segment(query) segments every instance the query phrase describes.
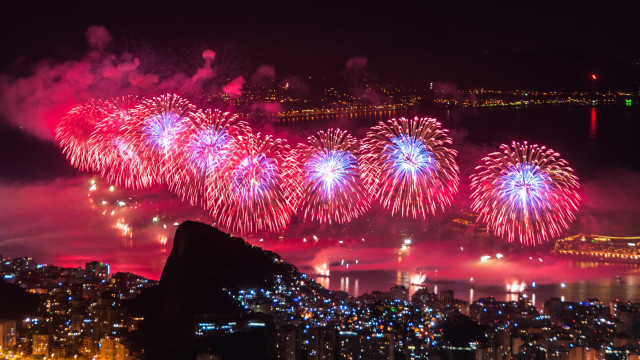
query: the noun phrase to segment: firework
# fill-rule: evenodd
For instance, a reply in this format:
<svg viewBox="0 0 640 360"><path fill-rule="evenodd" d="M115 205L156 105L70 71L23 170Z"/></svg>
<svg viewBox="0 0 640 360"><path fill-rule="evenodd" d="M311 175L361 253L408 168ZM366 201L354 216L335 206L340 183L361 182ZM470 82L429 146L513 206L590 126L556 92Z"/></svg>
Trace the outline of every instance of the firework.
<svg viewBox="0 0 640 360"><path fill-rule="evenodd" d="M574 220L580 198L577 192L579 186L577 178L559 154L550 149L536 145L530 145L526 142L521 143L513 142L511 146L501 144L499 152L492 153L482 159L482 164L476 168L476 172L472 176L472 208L479 213L478 221L485 223L490 230L500 237L506 237L510 243L517 240L521 243L529 245L539 244L560 234Z"/></svg>
<svg viewBox="0 0 640 360"><path fill-rule="evenodd" d="M149 187L155 183L155 179L158 177L156 168L145 162L145 159L141 158L129 142L126 135L132 125L137 123L142 99L134 96L127 96L105 102L105 108L109 115L98 123L88 142L95 156L96 165L103 178L116 185L137 189Z"/></svg>
<svg viewBox="0 0 640 360"><path fill-rule="evenodd" d="M391 209L392 215L397 213L404 217L423 218L449 205L453 196L457 192L458 180L458 169L455 159L457 152L449 147L453 142L439 122L434 119L417 117L413 119L402 118L381 122L368 133L365 141L363 159L363 169L367 186L373 189L374 193L384 208Z"/></svg>
<svg viewBox="0 0 640 360"><path fill-rule="evenodd" d="M373 197L367 190L361 177L361 172L357 154L359 150L359 142L344 131L331 129L326 132L320 131L315 136L309 137L306 144L301 144L299 150L299 161L301 166L303 197L298 210L304 218L329 224L333 222L342 223L347 222L359 216L369 208Z"/></svg>
<svg viewBox="0 0 640 360"><path fill-rule="evenodd" d="M223 113L219 110L199 110L193 114L193 121L188 129L182 133L178 139L179 146L171 160L173 164L168 167L167 182L169 189L181 195L183 199L187 199L192 205L204 205L206 200L204 196L206 179L214 176L223 166L232 141L246 133L247 125L237 120L237 116L227 112Z"/></svg>
<svg viewBox="0 0 640 360"><path fill-rule="evenodd" d="M95 154L89 145L88 141L91 134L94 130L97 123L104 119L108 114L107 108L104 102L93 100L77 106L70 110L57 126L55 133L55 138L62 149L67 158L73 166L83 171L93 171L97 169L95 158Z"/></svg>
<svg viewBox="0 0 640 360"><path fill-rule="evenodd" d="M212 215L218 224L230 231L238 234L265 231L277 232L284 229L290 221L300 195L299 182L299 173L295 164L288 156L288 149L283 140L249 133L232 143L223 167L211 177L207 179L207 196Z"/></svg>
<svg viewBox="0 0 640 360"><path fill-rule="evenodd" d="M150 167L144 171L153 174L155 169L158 176L157 181L165 181L159 174L165 174L170 172L169 166L173 164L172 159L179 145L178 141L189 128L192 121L190 117L195 107L186 100L174 94L167 94L144 101L139 110L136 122L130 126L127 133L128 141L135 153L141 158L143 163Z"/></svg>

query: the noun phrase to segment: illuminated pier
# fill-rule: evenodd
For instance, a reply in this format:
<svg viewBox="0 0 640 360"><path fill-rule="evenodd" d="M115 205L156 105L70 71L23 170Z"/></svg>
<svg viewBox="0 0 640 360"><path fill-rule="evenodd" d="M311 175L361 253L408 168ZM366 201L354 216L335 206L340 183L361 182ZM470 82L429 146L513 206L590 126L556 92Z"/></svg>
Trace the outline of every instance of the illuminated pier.
<svg viewBox="0 0 640 360"><path fill-rule="evenodd" d="M299 110L295 110L278 113L277 117L281 122L312 121L318 119L341 116L344 115L374 115L378 115L382 116L391 115L398 111L406 111L410 106L403 104L388 104L386 105L377 105L355 106L351 107L330 109L324 108Z"/></svg>

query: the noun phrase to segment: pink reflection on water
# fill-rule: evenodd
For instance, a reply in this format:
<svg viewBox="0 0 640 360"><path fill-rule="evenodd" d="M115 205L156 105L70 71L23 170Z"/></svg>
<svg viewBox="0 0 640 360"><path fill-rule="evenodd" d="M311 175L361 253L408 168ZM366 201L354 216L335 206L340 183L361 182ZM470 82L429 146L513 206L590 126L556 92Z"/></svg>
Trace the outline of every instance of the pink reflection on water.
<svg viewBox="0 0 640 360"><path fill-rule="evenodd" d="M596 112L596 108L592 106L590 114L590 123L589 138L594 141L597 137L597 125Z"/></svg>

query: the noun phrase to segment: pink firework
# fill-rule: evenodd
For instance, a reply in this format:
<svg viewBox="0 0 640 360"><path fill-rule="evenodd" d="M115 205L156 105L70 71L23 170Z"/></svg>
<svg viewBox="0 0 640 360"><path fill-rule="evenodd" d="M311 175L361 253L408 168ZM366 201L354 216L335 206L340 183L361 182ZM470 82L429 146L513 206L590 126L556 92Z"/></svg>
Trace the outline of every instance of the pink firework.
<svg viewBox="0 0 640 360"><path fill-rule="evenodd" d="M158 170L136 152L128 141L126 134L130 130L131 126L139 121L142 99L134 96L128 96L105 102L109 115L98 123L89 140L89 144L95 155L96 165L102 177L106 179L111 183L129 188L139 189L148 187L155 184Z"/></svg>
<svg viewBox="0 0 640 360"><path fill-rule="evenodd" d="M191 116L196 107L176 94L168 94L143 101L137 116L137 122L131 125L127 133L128 142L132 147L133 151L141 158L144 163L157 170L158 178L153 180L159 182L165 181L163 174L172 172L167 167L173 165L172 157L175 155L176 149L180 146L179 141L192 124Z"/></svg>
<svg viewBox="0 0 640 360"><path fill-rule="evenodd" d="M263 231L277 232L286 228L290 221L300 197L299 174L294 161L289 158L289 150L283 140L249 133L233 142L222 169L207 180L207 195L212 215L218 224L229 231L237 234L252 233Z"/></svg>
<svg viewBox="0 0 640 360"><path fill-rule="evenodd" d="M98 101L92 100L77 106L68 112L66 116L62 118L55 131L55 138L71 165L83 171L93 171L97 169L95 159L95 154L89 145L89 138L98 123L108 116L108 109L103 101Z"/></svg>
<svg viewBox="0 0 640 360"><path fill-rule="evenodd" d="M434 214L439 209L449 206L452 198L457 192L459 170L455 161L456 151L451 148L452 141L439 122L433 118L417 118L411 119L402 118L381 122L368 133L365 141L363 157L363 169L367 185L372 188L383 207L391 210L392 214L399 214L403 217L424 218L429 214Z"/></svg>
<svg viewBox="0 0 640 360"><path fill-rule="evenodd" d="M525 142L513 142L511 146L501 144L499 152L492 153L482 159L482 163L471 177L473 194L472 208L480 214L478 221L486 224L488 228L498 236L507 238L510 243L518 240L521 244L531 245L540 244L556 236L569 227L570 222L574 220L580 199L577 191L579 187L578 179L561 155L552 150Z"/></svg>
<svg viewBox="0 0 640 360"><path fill-rule="evenodd" d="M369 208L372 201L372 195L367 189L361 176L360 162L357 154L360 149L359 142L345 131L331 129L326 132L320 131L314 136L309 137L306 143L300 145L297 157L301 167L303 196L298 210L304 218L322 223L342 223L350 221L363 213Z"/></svg>
<svg viewBox="0 0 640 360"><path fill-rule="evenodd" d="M175 155L171 158L172 164L167 168L168 172L166 176L169 189L185 198L193 205L206 205L205 190L205 180L214 176L224 165L228 156L228 151L235 139L247 133L247 125L243 122L237 120L237 116L229 113L208 109L204 111L200 110L192 114L193 121L188 129L179 136Z"/></svg>

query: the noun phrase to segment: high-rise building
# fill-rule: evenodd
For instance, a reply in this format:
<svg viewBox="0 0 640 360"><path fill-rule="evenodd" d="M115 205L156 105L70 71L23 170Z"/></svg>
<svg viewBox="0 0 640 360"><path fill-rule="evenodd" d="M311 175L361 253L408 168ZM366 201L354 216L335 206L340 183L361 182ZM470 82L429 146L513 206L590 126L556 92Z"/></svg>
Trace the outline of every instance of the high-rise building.
<svg viewBox="0 0 640 360"><path fill-rule="evenodd" d="M440 297L441 305L444 306L448 305L452 303L454 298L454 294L453 290L448 290L440 292Z"/></svg>
<svg viewBox="0 0 640 360"><path fill-rule="evenodd" d="M129 355L128 349L122 344L113 339L105 337L100 340L99 360L126 360Z"/></svg>
<svg viewBox="0 0 640 360"><path fill-rule="evenodd" d="M569 360L593 360L602 359L604 354L595 349L577 346L569 349Z"/></svg>
<svg viewBox="0 0 640 360"><path fill-rule="evenodd" d="M22 272L30 270L34 270L36 267L36 263L34 262L32 258L27 257L23 257L21 258L14 258L12 262L13 270L16 272Z"/></svg>
<svg viewBox="0 0 640 360"><path fill-rule="evenodd" d="M57 347L52 347L51 352L51 357L54 359L66 359L70 357L72 353L72 349L68 347L64 346L55 346Z"/></svg>
<svg viewBox="0 0 640 360"><path fill-rule="evenodd" d="M360 338L356 332L348 331L339 331L338 335L339 351L339 360L356 360L360 359Z"/></svg>
<svg viewBox="0 0 640 360"><path fill-rule="evenodd" d="M394 360L394 344L393 335L388 333L363 333L359 335L360 338L361 354L360 358L370 360Z"/></svg>
<svg viewBox="0 0 640 360"><path fill-rule="evenodd" d="M82 341L82 345L80 351L83 355L90 357L97 353L98 348L96 339L94 337L90 336L83 336Z"/></svg>
<svg viewBox="0 0 640 360"><path fill-rule="evenodd" d="M408 289L404 286L400 285L396 285L391 288L389 294L390 299L397 300L408 301Z"/></svg>
<svg viewBox="0 0 640 360"><path fill-rule="evenodd" d="M372 333L368 332L364 333L348 331L341 331L338 333L339 347L339 359L350 360L357 360L361 359L372 360L394 360L394 344L393 335L388 333Z"/></svg>
<svg viewBox="0 0 640 360"><path fill-rule="evenodd" d="M40 355L49 356L49 348L50 336L47 334L33 334L32 353L34 355Z"/></svg>
<svg viewBox="0 0 640 360"><path fill-rule="evenodd" d="M86 263L85 270L85 277L90 279L99 280L108 280L110 275L110 265L106 263L103 263L96 261Z"/></svg>
<svg viewBox="0 0 640 360"><path fill-rule="evenodd" d="M257 313L253 314L235 313L217 313L215 314L197 314L196 318L194 336L192 342L192 347L201 354L208 354L217 355L223 358L256 358L265 354L271 358L275 358L276 347L274 342L276 338L272 315Z"/></svg>
<svg viewBox="0 0 640 360"><path fill-rule="evenodd" d="M10 348L16 345L16 322L13 320L0 320L0 352L8 348Z"/></svg>
<svg viewBox="0 0 640 360"><path fill-rule="evenodd" d="M308 330L308 335L307 358L311 360L332 360L336 358L336 342L337 332L333 326L326 326L324 327L313 327Z"/></svg>
<svg viewBox="0 0 640 360"><path fill-rule="evenodd" d="M291 325L286 325L278 328L275 332L275 338L276 356L278 359L293 360L299 360L301 357L301 333L298 327Z"/></svg>
<svg viewBox="0 0 640 360"><path fill-rule="evenodd" d="M426 341L422 340L415 340L411 341L408 341L405 346L405 356L406 360L424 360L429 359L429 347Z"/></svg>
<svg viewBox="0 0 640 360"><path fill-rule="evenodd" d="M71 330L78 333L82 331L83 327L84 324L85 314L80 312L74 312L72 309L71 320Z"/></svg>

